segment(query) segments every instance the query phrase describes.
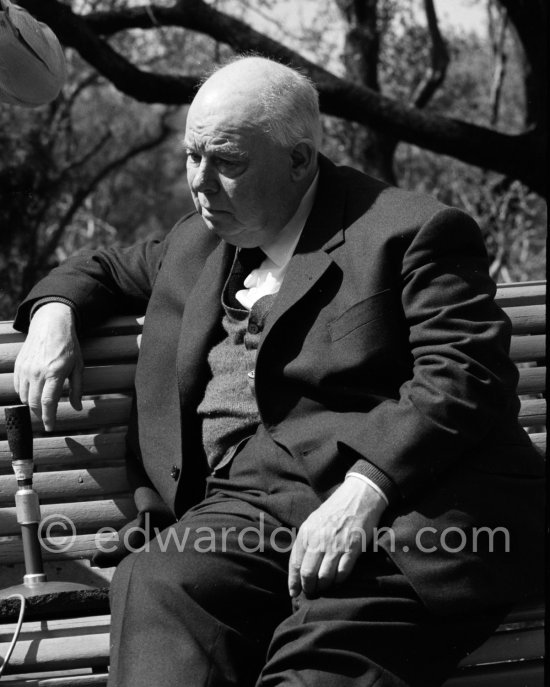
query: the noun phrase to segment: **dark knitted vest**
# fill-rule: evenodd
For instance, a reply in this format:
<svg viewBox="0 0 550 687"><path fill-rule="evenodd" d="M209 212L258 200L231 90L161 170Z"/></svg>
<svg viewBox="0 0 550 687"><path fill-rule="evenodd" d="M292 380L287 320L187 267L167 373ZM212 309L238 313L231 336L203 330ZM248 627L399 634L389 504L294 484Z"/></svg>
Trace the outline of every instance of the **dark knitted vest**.
<svg viewBox="0 0 550 687"><path fill-rule="evenodd" d="M196 410L202 425L202 440L210 468L214 470L229 461L232 456L231 450L243 439L254 434L260 421L254 394L254 372L256 353L265 320L277 295L264 296L254 304L250 312L243 308L234 297L235 287L232 275L228 278L222 296L224 313L222 324L226 336L209 352L208 361L212 376L206 388L204 397Z"/></svg>

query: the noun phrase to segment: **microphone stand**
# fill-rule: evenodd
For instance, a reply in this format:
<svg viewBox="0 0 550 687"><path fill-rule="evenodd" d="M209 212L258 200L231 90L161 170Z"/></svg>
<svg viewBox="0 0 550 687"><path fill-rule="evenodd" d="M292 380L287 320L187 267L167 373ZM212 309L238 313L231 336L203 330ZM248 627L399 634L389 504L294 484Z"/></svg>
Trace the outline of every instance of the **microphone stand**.
<svg viewBox="0 0 550 687"><path fill-rule="evenodd" d="M42 595L63 592L89 590L94 588L83 584L64 581L48 581L44 570L39 535L39 526L41 518L38 494L33 490L33 443L32 428L29 408L25 405L5 407L6 426L8 442L12 456L12 468L16 476L18 488L15 497L17 520L21 530L25 568L23 583L0 591L0 599L5 599L18 593L26 598Z"/></svg>

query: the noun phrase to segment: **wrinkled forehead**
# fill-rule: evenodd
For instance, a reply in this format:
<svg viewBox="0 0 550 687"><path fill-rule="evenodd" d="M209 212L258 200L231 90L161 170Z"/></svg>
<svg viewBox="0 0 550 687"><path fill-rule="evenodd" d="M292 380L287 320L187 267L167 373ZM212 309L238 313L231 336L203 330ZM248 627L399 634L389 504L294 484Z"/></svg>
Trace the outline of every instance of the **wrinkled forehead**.
<svg viewBox="0 0 550 687"><path fill-rule="evenodd" d="M185 138L187 142L193 141L195 145L206 142L221 144L231 142L237 145L249 145L266 138L268 129L265 115L258 103L246 93L234 92L228 93L223 89L199 92L190 107L187 118Z"/></svg>

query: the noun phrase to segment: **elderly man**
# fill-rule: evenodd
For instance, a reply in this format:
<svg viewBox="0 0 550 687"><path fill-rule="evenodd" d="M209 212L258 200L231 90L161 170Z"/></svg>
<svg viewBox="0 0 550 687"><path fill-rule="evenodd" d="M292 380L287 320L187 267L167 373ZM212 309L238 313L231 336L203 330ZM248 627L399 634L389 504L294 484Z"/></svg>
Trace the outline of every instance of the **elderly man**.
<svg viewBox="0 0 550 687"><path fill-rule="evenodd" d="M123 309L146 313L136 380L136 406L129 438L129 464L135 484L140 524L169 527L119 564L112 584L112 686L250 685L383 686L439 686L462 656L487 636L512 601L539 584L542 523L541 461L517 423L516 373L507 356L509 325L493 301L494 291L479 230L471 218L430 198L399 191L349 168L338 168L318 153L320 134L317 94L306 78L288 68L261 58L243 58L223 67L204 83L190 107L185 137L188 180L197 210L180 221L165 239L72 258L37 285L19 310L17 325L30 331L16 366L16 388L51 430L63 379L70 378L72 404L80 406L82 364L75 330Z"/></svg>

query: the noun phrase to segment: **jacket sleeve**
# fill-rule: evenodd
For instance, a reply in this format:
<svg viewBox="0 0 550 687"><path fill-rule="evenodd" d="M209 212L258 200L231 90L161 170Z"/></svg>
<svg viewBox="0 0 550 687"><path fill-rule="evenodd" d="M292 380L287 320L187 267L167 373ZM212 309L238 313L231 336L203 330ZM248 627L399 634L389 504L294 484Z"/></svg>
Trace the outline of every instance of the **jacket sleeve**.
<svg viewBox="0 0 550 687"><path fill-rule="evenodd" d="M425 486L494 431L496 425L508 419L515 424L517 371L509 359L510 323L494 301L495 285L488 273L488 261L481 234L475 222L460 210L446 209L437 213L415 234L404 250L401 265L401 302L409 334L409 344L413 360L413 376L400 386L398 398L385 400L367 413L357 431L340 442L342 450L351 449L358 459L350 471L358 471L372 479L391 497L398 495L405 497Z"/></svg>
<svg viewBox="0 0 550 687"><path fill-rule="evenodd" d="M80 323L88 327L107 317L123 312L140 314L144 313L172 233L180 227L181 221L164 240L148 240L123 249L103 249L83 253L68 260L50 272L46 277L36 284L19 307L13 326L20 331L27 331L33 306L41 299L57 297L61 300L67 300L73 305Z"/></svg>

